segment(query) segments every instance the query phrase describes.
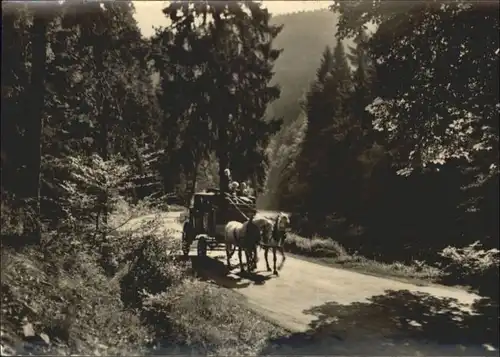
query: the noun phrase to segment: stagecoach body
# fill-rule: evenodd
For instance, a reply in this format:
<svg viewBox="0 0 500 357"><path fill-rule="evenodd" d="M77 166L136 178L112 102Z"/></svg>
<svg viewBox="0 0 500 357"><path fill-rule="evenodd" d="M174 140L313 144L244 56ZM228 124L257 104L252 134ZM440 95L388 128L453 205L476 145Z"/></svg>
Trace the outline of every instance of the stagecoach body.
<svg viewBox="0 0 500 357"><path fill-rule="evenodd" d="M226 224L230 221L234 221L245 222L251 213L256 211L256 202L254 197L236 196L221 192L216 189L211 189L204 192L195 193L191 202L187 216L184 218L182 242L183 253L188 256L192 242L197 241L197 254L200 256L205 256L208 249L214 249L218 246L224 243L224 229Z"/></svg>

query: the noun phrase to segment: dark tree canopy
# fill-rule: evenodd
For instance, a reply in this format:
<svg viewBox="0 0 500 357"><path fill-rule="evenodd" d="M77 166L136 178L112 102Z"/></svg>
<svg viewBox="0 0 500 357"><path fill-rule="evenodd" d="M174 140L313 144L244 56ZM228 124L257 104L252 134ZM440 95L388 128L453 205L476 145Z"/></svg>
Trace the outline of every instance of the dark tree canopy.
<svg viewBox="0 0 500 357"><path fill-rule="evenodd" d="M280 121L263 119L268 103L279 97L279 88L269 84L273 74L273 65L281 51L272 48L272 41L279 33L282 27L269 24L270 14L257 3L247 2L220 5L180 2L172 2L163 12L172 22L169 28L159 29L152 42L162 49L155 56L155 62L161 77L160 103L164 106L166 128L179 127L182 131L181 135L172 131L169 145L181 156L187 158L196 165L201 160L207 158L210 152L215 152L219 162L221 185L225 177L222 173L226 167L230 167L235 176L242 180L256 177L260 183L264 182L266 157L265 152L270 136L279 129Z"/></svg>

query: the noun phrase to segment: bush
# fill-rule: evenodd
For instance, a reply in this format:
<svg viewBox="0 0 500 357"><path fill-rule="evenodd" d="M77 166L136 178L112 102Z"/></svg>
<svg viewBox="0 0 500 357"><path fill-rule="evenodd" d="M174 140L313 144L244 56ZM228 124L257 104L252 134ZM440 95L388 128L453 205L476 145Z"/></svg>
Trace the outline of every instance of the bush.
<svg viewBox="0 0 500 357"><path fill-rule="evenodd" d="M444 281L448 283L454 283L469 286L475 290L482 296L489 297L498 303L498 286L500 255L498 249L491 249L487 250L481 249L481 244L477 241L463 248L458 248L449 246L444 249L440 254L443 260L441 266L444 273Z"/></svg>
<svg viewBox="0 0 500 357"><path fill-rule="evenodd" d="M286 249L293 253L301 254L305 254L309 256L316 257L344 258L349 256L346 250L337 242L328 238L323 238L315 236L311 238L305 238L293 233L287 234L285 244Z"/></svg>
<svg viewBox="0 0 500 357"><path fill-rule="evenodd" d="M487 250L481 249L481 244L477 241L469 245L461 248L447 246L440 254L443 260L441 264L445 274L443 278L445 283L452 284L460 284L468 286L477 292L482 297L473 304L475 318L479 321L477 324L482 327L482 333L485 339L489 339L495 346L498 346L499 306L499 293L498 288L500 255L498 249L491 249Z"/></svg>
<svg viewBox="0 0 500 357"><path fill-rule="evenodd" d="M120 282L122 299L128 307L135 308L142 308L142 298L145 293L150 294L160 293L172 286L180 284L187 274L187 265L176 262L173 253L178 249L178 245L175 240L168 237L160 237L153 235L148 235L138 239L134 239L136 247L130 250L127 260L132 262L128 272L122 277Z"/></svg>
<svg viewBox="0 0 500 357"><path fill-rule="evenodd" d="M144 299L144 307L148 312L151 320L158 322L160 327L162 322L168 321L169 329L163 328L158 336L163 342L158 347L161 354L173 353L194 354L229 355L233 356L244 355L256 355L265 345L268 338L276 337L283 333L281 329L270 323L263 320L241 303L241 298L234 293L196 280L185 280L180 284L160 294L145 294ZM181 349L174 351L174 345Z"/></svg>
<svg viewBox="0 0 500 357"><path fill-rule="evenodd" d="M430 266L420 261L414 261L410 264L404 264L400 262L385 263L369 259L356 253L350 255L347 251L340 243L328 238L323 238L315 236L311 238L305 238L292 233L287 235L285 243L285 248L292 253L303 256L314 258L326 263L353 269L366 273L384 276L388 276L413 279L422 279L435 281L441 276L441 272L438 268Z"/></svg>
<svg viewBox="0 0 500 357"><path fill-rule="evenodd" d="M79 354L84 355L117 355L144 354L157 345L172 353L188 352L222 354L255 354L264 345L267 338L281 331L246 308L232 293L188 278L188 266L176 259L179 242L167 233L159 234L158 225L154 218L131 230L116 229L104 240L91 239L97 234L90 221L72 224L75 212L72 208L58 224L63 230L44 232L41 246L13 250L2 245L1 322L2 333L1 348L2 354L27 353L61 355ZM119 226L135 215L151 213L145 206L131 207L124 199L114 201L114 214L110 215L108 224ZM10 214L17 212L4 205L1 209ZM33 332L23 335L22 330Z"/></svg>
<svg viewBox="0 0 500 357"><path fill-rule="evenodd" d="M45 220L51 229L62 230L59 223L62 219L65 223L65 228L70 230L86 229L92 225L98 233L108 230L108 227L102 227L102 213L105 206L109 212L116 206L120 199L119 192L122 187L128 185L128 179L131 171L129 166L119 156L105 162L99 155L95 154L89 157L81 156L67 156L62 158L50 156L43 157L43 175L44 179L42 203L44 208Z"/></svg>
<svg viewBox="0 0 500 357"><path fill-rule="evenodd" d="M101 354L141 353L140 347L148 340L148 332L133 313L125 311L120 299L118 284L112 284L104 275L95 256L81 251L76 254L52 255L47 260L47 254L31 249L16 253L2 249L2 325L9 324L17 330L30 325L38 337L44 334L50 339L50 345L43 344L38 348L53 353ZM26 346L17 346L24 350Z"/></svg>
<svg viewBox="0 0 500 357"><path fill-rule="evenodd" d="M2 296L1 315L2 337L2 353L31 352L35 353L100 355L107 354L142 354L152 335L149 328L142 323L140 314L127 308L122 299L121 278L127 274L131 264L140 247L146 247L142 253L150 264L142 265L144 276L152 275L165 264L167 258L159 259L169 253L162 244L156 244L149 235L138 240L137 235L115 232L106 241L99 243L89 238L96 234L92 225L72 225L68 215L57 225L65 228L59 232L53 231L43 233L41 246L14 250L2 244L1 292ZM16 210L10 209L4 200L2 220L11 222ZM171 263L165 270L175 271L169 281L181 278ZM18 336L23 329L31 330L35 336ZM147 253L152 249L162 250L162 255ZM32 345L34 339L40 343L36 346ZM148 233L146 229L139 229L142 233ZM148 229L156 226L149 224ZM2 230L2 242L5 234ZM13 337L4 339L4 335Z"/></svg>
<svg viewBox="0 0 500 357"><path fill-rule="evenodd" d="M0 204L0 233L3 241L9 237L20 237L23 233L25 226L29 226L35 224L34 215L24 200L17 199L14 195L10 195L6 192L2 190Z"/></svg>

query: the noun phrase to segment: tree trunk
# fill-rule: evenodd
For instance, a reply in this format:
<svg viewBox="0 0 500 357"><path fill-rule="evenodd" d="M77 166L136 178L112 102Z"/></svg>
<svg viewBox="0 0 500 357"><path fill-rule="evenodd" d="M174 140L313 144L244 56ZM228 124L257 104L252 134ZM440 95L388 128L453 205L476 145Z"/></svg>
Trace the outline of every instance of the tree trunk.
<svg viewBox="0 0 500 357"><path fill-rule="evenodd" d="M219 164L219 179L220 187L219 187L222 197L225 197L226 192L228 192L229 181L227 176L226 176L224 171L229 165L227 152L223 148L223 143L227 142L227 133L225 132L225 128L219 128L219 132L217 153ZM226 199L221 199L221 205L220 209L222 212L226 212L228 207L228 203Z"/></svg>
<svg viewBox="0 0 500 357"><path fill-rule="evenodd" d="M225 197L225 193L228 192L229 181L224 172L225 169L229 168L228 145L228 135L227 130L228 118L228 114L224 109L228 104L224 95L220 96L226 88L222 88L217 97L216 95L217 100L212 104L216 116L217 130L216 153L219 163L219 187L222 197ZM224 51L221 42L221 37L223 29L223 22L220 16L219 10L215 10L213 14L215 27L214 36L214 45L217 49L219 53ZM228 201L222 198L221 203L222 207L220 208L222 212L226 212L228 207ZM223 71L219 66L218 71L218 78L223 81L225 78Z"/></svg>
<svg viewBox="0 0 500 357"><path fill-rule="evenodd" d="M196 183L198 175L199 161L199 159L195 159L194 165L193 166L193 170L191 179L191 186L189 190L188 200L187 201L188 203L192 201L191 200L196 190Z"/></svg>
<svg viewBox="0 0 500 357"><path fill-rule="evenodd" d="M258 196L262 191L262 189L258 183L257 176L256 174L253 174L251 177L252 188L254 196Z"/></svg>
<svg viewBox="0 0 500 357"><path fill-rule="evenodd" d="M135 139L136 138L132 138L131 142L132 150L135 160L139 173L140 176L143 177L146 175L146 171L144 166L143 159L139 150L139 148ZM132 199L135 205L136 204L137 204L139 200L139 195L137 191L137 185L134 184L131 191Z"/></svg>
<svg viewBox="0 0 500 357"><path fill-rule="evenodd" d="M105 162L109 159L109 146L108 141L109 137L108 133L109 129L110 104L106 91L103 78L106 69L104 65L104 46L103 39L97 35L95 36L94 53L94 57L96 68L96 75L101 77L99 81L99 94L100 92L102 106L99 113L98 118L99 130L96 141L100 155ZM102 233L102 240L106 239L106 232L108 220L108 191L107 182L105 182L100 203L100 213L102 216L103 227L101 227Z"/></svg>
<svg viewBox="0 0 500 357"><path fill-rule="evenodd" d="M191 183L189 188L186 187L186 188L188 192L187 197L187 201L189 205L189 203L193 197L195 192L196 192L196 181L198 178L198 170L200 166L200 160L201 162L200 156L202 155L194 154L193 157L193 165L192 170L190 175Z"/></svg>
<svg viewBox="0 0 500 357"><path fill-rule="evenodd" d="M26 128L26 166L25 170L26 176L26 186L25 190L27 198L30 200L29 206L34 214L34 225L28 228L27 234L33 239L33 243L39 243L41 238L40 209L41 160L42 152L42 139L45 85L46 48L47 44L46 32L47 30L47 19L38 9L35 13L32 27L30 33L32 48L31 89L30 103L25 104L29 107L29 122Z"/></svg>

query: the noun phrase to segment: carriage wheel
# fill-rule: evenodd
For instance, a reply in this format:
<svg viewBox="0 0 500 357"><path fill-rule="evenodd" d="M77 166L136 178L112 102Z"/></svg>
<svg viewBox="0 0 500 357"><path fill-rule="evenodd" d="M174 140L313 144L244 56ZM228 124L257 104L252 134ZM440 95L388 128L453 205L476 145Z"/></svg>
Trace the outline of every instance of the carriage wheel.
<svg viewBox="0 0 500 357"><path fill-rule="evenodd" d="M197 249L197 255L203 257L207 255L207 242L205 237L200 237L198 240Z"/></svg>
<svg viewBox="0 0 500 357"><path fill-rule="evenodd" d="M182 238L182 251L185 257L189 255L190 248L192 241L191 232L189 232L193 229L191 228L189 223L187 222L186 222L183 227Z"/></svg>
<svg viewBox="0 0 500 357"><path fill-rule="evenodd" d="M205 213L203 216L202 222L203 226L203 231L206 233L210 233L209 230L209 218L208 213Z"/></svg>

